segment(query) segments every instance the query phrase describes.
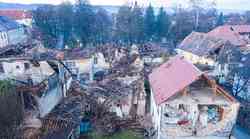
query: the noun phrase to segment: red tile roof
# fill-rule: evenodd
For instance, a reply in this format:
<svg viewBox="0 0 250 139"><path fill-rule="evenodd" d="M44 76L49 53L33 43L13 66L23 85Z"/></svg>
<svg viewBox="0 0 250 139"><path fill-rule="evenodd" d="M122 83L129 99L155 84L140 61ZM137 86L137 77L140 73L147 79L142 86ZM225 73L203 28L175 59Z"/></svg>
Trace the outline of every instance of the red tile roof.
<svg viewBox="0 0 250 139"><path fill-rule="evenodd" d="M170 59L170 60L154 70L153 71L149 76L149 78L150 84L154 94L153 93L157 105L159 105L164 102L169 98L174 95L199 78L202 74L203 73L190 62L186 61L183 57L177 56L174 57Z"/></svg>
<svg viewBox="0 0 250 139"><path fill-rule="evenodd" d="M15 20L19 20L28 18L32 18L31 12L26 11L22 10L0 10L0 16L6 16L10 18Z"/></svg>
<svg viewBox="0 0 250 139"><path fill-rule="evenodd" d="M241 33L250 33L250 25L236 25L232 26L235 31Z"/></svg>
<svg viewBox="0 0 250 139"><path fill-rule="evenodd" d="M250 25L223 25L225 26L220 26L216 28L209 32L208 31L208 35L222 39L226 41L228 41L232 43L233 45L242 46L246 45L247 44L247 40L246 42L245 40L241 38L240 33L250 33Z"/></svg>
<svg viewBox="0 0 250 139"><path fill-rule="evenodd" d="M187 36L181 43L178 47L178 48L183 50L186 51L190 52L199 56L209 56L211 53L212 52L218 48L224 45L225 41L221 39L207 35L206 33L194 32L193 32Z"/></svg>

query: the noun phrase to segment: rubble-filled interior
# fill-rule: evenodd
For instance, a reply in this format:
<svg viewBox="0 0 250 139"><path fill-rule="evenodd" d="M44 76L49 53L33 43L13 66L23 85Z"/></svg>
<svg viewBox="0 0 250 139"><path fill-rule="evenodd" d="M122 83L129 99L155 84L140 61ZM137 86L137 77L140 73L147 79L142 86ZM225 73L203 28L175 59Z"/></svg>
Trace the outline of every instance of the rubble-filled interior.
<svg viewBox="0 0 250 139"><path fill-rule="evenodd" d="M161 123L161 130L163 134L162 136L181 136L179 137L188 136L229 136L233 125L237 116L237 109L238 105L231 101L226 97L222 94L218 93L218 91L214 92L213 88L208 86L204 84L205 82L200 79L176 95L171 98L166 102L162 108L163 109L161 115L162 116Z"/></svg>

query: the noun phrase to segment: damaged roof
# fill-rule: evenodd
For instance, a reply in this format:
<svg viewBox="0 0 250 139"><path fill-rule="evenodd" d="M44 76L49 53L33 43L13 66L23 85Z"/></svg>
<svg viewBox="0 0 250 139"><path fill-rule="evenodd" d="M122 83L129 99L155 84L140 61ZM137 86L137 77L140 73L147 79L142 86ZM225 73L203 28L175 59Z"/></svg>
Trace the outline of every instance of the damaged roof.
<svg viewBox="0 0 250 139"><path fill-rule="evenodd" d="M184 59L184 58L180 56L176 56L172 58L167 62L163 64L159 67L153 70L153 72L149 75L149 79L154 95L156 102L159 105L164 102L169 98L174 95L178 92L186 87L199 78L202 74L202 72L191 63Z"/></svg>
<svg viewBox="0 0 250 139"><path fill-rule="evenodd" d="M222 25L224 26L220 26L207 33L210 37L211 36L222 39L225 41L228 41L234 45L241 46L243 46L247 44L249 40L247 40L243 39L240 35L242 33L250 33L250 25Z"/></svg>
<svg viewBox="0 0 250 139"><path fill-rule="evenodd" d="M212 51L215 50L221 46L225 43L223 40L213 37L210 36L204 33L196 32L192 32L191 34L186 37L178 47L178 48L183 50L186 51L190 52L199 56L209 56Z"/></svg>

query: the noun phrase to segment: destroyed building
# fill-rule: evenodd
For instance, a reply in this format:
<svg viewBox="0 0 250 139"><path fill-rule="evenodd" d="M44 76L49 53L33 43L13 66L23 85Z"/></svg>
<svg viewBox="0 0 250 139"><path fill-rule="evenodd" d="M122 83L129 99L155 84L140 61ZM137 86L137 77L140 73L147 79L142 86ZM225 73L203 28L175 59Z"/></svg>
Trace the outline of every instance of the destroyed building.
<svg viewBox="0 0 250 139"><path fill-rule="evenodd" d="M166 46L164 47L159 44L157 44L149 43L144 45L138 46L138 49L140 56L143 60L145 64L162 64L160 63L164 62L165 58L172 54L172 50L169 48L168 47L170 46Z"/></svg>
<svg viewBox="0 0 250 139"><path fill-rule="evenodd" d="M236 46L243 47L249 44L250 42L250 25L222 25L224 26L220 26L207 33L210 36L215 37L221 39L225 41L229 41L232 44Z"/></svg>
<svg viewBox="0 0 250 139"><path fill-rule="evenodd" d="M86 80L93 81L96 73L105 72L109 67L109 63L106 61L104 56L102 52L99 52L92 48L86 48L82 49L80 48L76 48L76 49L65 51L63 55L63 61L65 64L69 69L76 77L79 80ZM87 75L87 80L86 78Z"/></svg>
<svg viewBox="0 0 250 139"><path fill-rule="evenodd" d="M72 80L71 76L68 72L63 66L60 62L54 61L36 61L25 59L2 59L0 64L1 70L1 80L9 80L14 81L19 89L20 93L24 93L24 95L27 99L24 98L27 107L38 112L39 117L43 117L48 113L58 104L61 99L67 95L67 91L69 88ZM35 101L33 105L30 101L30 99Z"/></svg>
<svg viewBox="0 0 250 139"><path fill-rule="evenodd" d="M158 138L166 138L199 137L211 137L215 136L218 138L227 138L231 135L231 131L236 121L239 107L239 103L218 85L217 85L215 81L210 79L192 64L180 56L177 56L172 58L167 62L163 64L158 68L154 69L153 71L149 76L151 91L150 101L152 120L157 131Z"/></svg>
<svg viewBox="0 0 250 139"><path fill-rule="evenodd" d="M15 21L10 19L10 18L4 16L0 16L0 47L1 49L8 46L12 45L16 45L24 42L27 41L27 35L26 35L24 26L23 26L19 24Z"/></svg>
<svg viewBox="0 0 250 139"><path fill-rule="evenodd" d="M214 66L215 62L216 62L216 58L219 52L220 48L224 46L225 43L226 42L221 39L216 38L208 35L205 33L193 32L185 38L181 43L176 50L178 54L182 55L183 56L194 64L198 64L210 66Z"/></svg>

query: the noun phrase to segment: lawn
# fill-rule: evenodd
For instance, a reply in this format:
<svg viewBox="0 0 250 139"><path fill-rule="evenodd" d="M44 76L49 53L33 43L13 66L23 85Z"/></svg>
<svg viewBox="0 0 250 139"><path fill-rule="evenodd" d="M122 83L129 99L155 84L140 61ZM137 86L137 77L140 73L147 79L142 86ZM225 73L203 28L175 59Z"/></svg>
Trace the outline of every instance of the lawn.
<svg viewBox="0 0 250 139"><path fill-rule="evenodd" d="M102 136L95 134L97 133L92 133L89 138L90 139L143 139L143 137L142 137L138 135L137 135L131 131L124 131L116 133L114 135L110 136Z"/></svg>

